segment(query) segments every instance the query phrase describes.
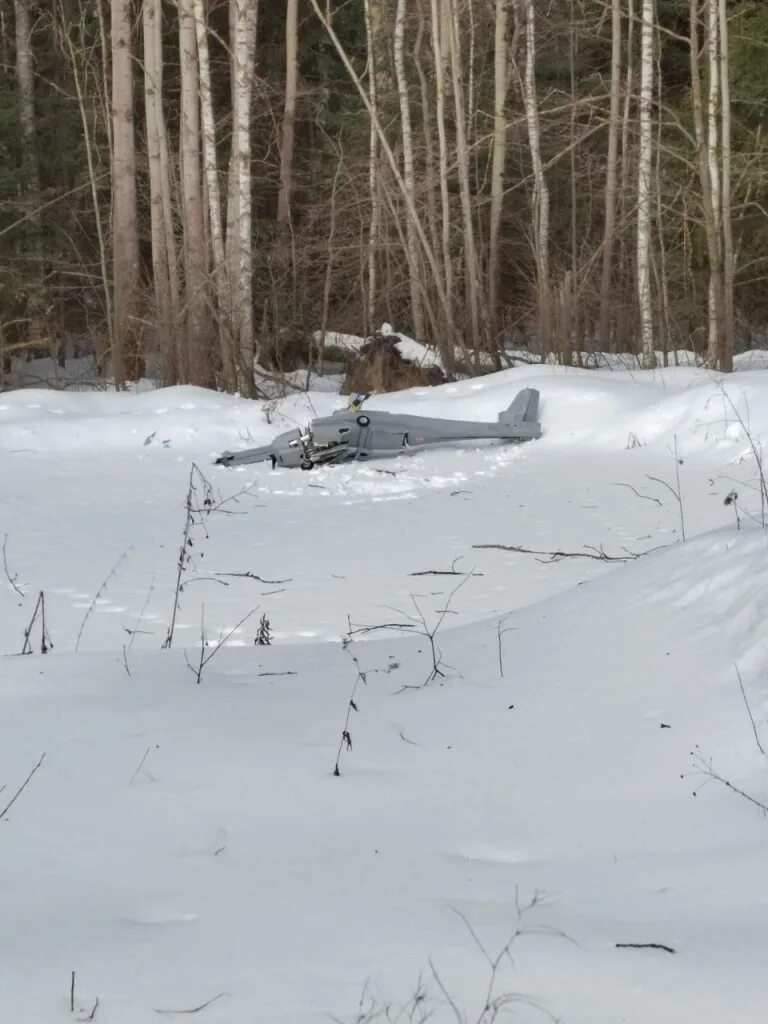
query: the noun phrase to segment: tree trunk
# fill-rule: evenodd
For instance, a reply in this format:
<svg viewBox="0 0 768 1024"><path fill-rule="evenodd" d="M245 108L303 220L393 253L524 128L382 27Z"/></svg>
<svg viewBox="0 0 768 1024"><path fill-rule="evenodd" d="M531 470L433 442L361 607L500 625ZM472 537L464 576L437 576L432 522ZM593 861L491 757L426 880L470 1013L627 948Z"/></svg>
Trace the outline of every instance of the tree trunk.
<svg viewBox="0 0 768 1024"><path fill-rule="evenodd" d="M507 32L508 22L508 0L495 0L494 52L494 107L493 152L491 174L491 192L489 221L488 296L489 315L496 349L503 348L499 318L500 242L507 143L506 138L506 101L508 85L507 76L508 54Z"/></svg>
<svg viewBox="0 0 768 1024"><path fill-rule="evenodd" d="M113 249L114 329L112 364L115 386L119 389L124 387L126 379L137 379L141 371L138 349L139 269L139 249L136 192L136 172L133 111L133 70L131 46L131 0L111 0L112 97L112 132L113 144L112 163L113 185Z"/></svg>
<svg viewBox="0 0 768 1024"><path fill-rule="evenodd" d="M154 297L158 348L169 349L175 356L175 346L167 344L173 338L176 326L172 309L167 237L164 220L163 195L164 184L162 168L158 114L162 115L162 54L159 48L161 37L161 4L156 0L145 0L142 10L142 18L144 49L144 89L145 113L150 192L150 223Z"/></svg>
<svg viewBox="0 0 768 1024"><path fill-rule="evenodd" d="M710 287L709 320L714 319L716 337L723 337L723 291L721 269L721 251L718 234L719 213L715 212L707 140L705 136L704 109L699 63L700 57L698 31L699 14L698 0L690 0L690 57L692 105L702 199L702 206L710 272Z"/></svg>
<svg viewBox="0 0 768 1024"><path fill-rule="evenodd" d="M459 36L458 0L452 0L452 29L450 37L451 76L454 98L455 125L460 199L462 208L467 302L469 309L471 338L475 367L480 369L480 353L483 347L483 334L481 316L481 298L479 288L479 265L475 237L470 180L470 158L466 132L463 89L461 73L461 54Z"/></svg>
<svg viewBox="0 0 768 1024"><path fill-rule="evenodd" d="M194 0L194 10L199 71L203 148L203 160L207 190L209 230L218 320L218 331L223 383L228 390L233 391L237 385L232 337L232 322L229 281L225 256L222 216L222 202L218 168L216 133L212 94L207 22L204 0Z"/></svg>
<svg viewBox="0 0 768 1024"><path fill-rule="evenodd" d="M722 216L723 289L724 293L723 328L723 348L720 361L720 370L730 373L733 369L735 322L734 306L735 262L732 222L731 165L732 161L729 38L726 1L719 0L720 53L721 61L720 73L721 93Z"/></svg>
<svg viewBox="0 0 768 1024"><path fill-rule="evenodd" d="M16 69L19 97L19 111L21 131L23 195L24 211L27 217L27 249L25 254L31 265L25 276L27 327L27 340L31 345L40 346L44 332L42 320L44 313L45 302L43 294L43 264L40 207L40 189L36 124L34 104L34 78L29 0L14 0L16 51Z"/></svg>
<svg viewBox="0 0 768 1024"><path fill-rule="evenodd" d="M239 387L244 395L255 394L254 368L255 348L252 288L251 139L250 122L252 87L254 71L257 22L257 0L234 0L234 28L232 42L233 68L233 121L231 174L234 174L234 199L235 213L232 236L226 239L232 257L230 263L234 271L232 286L232 302L239 375Z"/></svg>
<svg viewBox="0 0 768 1024"><path fill-rule="evenodd" d="M612 0L611 84L605 202L605 210L600 297L599 343L602 352L609 350L609 322L611 306L611 286L615 237L619 132L622 64L621 0Z"/></svg>
<svg viewBox="0 0 768 1024"><path fill-rule="evenodd" d="M651 179L653 142L652 133L652 112L654 77L654 19L653 0L643 0L642 12L640 113L637 229L637 279L643 365L647 368L654 368L656 364L652 304L651 277Z"/></svg>
<svg viewBox="0 0 768 1024"><path fill-rule="evenodd" d="M719 159L720 65L718 0L707 0L707 47L709 78L707 113L707 157L712 196L712 208L718 253L717 268L710 268L710 279L708 297L709 324L708 329L708 363L713 368L718 367L722 345L721 329L722 318L718 309L717 277L721 272L722 261L721 240L721 189Z"/></svg>
<svg viewBox="0 0 768 1024"><path fill-rule="evenodd" d="M214 380L210 346L211 328L209 306L209 286L201 160L201 139L198 65L194 0L179 0L179 31L181 70L181 112L180 135L186 300L186 378L190 383L209 387Z"/></svg>
<svg viewBox="0 0 768 1024"><path fill-rule="evenodd" d="M368 335L374 332L377 321L378 307L377 253L379 240L381 204L378 179L379 161L378 155L379 149L377 128L378 116L378 78L376 64L376 35L371 6L371 0L365 0L364 8L366 32L368 88L368 98L370 111L368 173L369 181L370 219L367 243L367 299L365 313L364 334Z"/></svg>
<svg viewBox="0 0 768 1024"><path fill-rule="evenodd" d="M404 47L406 0L397 0L394 39L394 61L401 119L401 133L403 153L403 176L406 190L410 201L415 205L416 198L413 143L409 93L405 70ZM418 252L418 240L412 220L407 217L406 226L406 251L409 275L409 287L414 331L417 339L423 340L426 336L423 307L422 286Z"/></svg>
<svg viewBox="0 0 768 1024"><path fill-rule="evenodd" d="M549 274L549 192L541 159L539 119L535 77L536 45L534 0L525 0L526 26L526 61L524 85L524 98L534 182L533 197L533 224L534 252L537 276L537 294L541 351L548 352L551 342L551 294Z"/></svg>
<svg viewBox="0 0 768 1024"><path fill-rule="evenodd" d="M447 298L444 308L445 329L449 345L453 348L456 333L453 312L453 273L451 255L451 214L449 190L448 154L446 132L445 97L445 60L442 48L442 11L438 6L438 0L431 0L431 18L433 57L435 77L436 119L438 136L439 174L441 201L442 284Z"/></svg>
<svg viewBox="0 0 768 1024"><path fill-rule="evenodd" d="M286 24L285 37L286 43L285 96L280 153L280 185L277 206L277 220L279 225L288 225L290 221L290 206L293 183L293 169L298 63L297 51L298 39L298 0L286 0Z"/></svg>

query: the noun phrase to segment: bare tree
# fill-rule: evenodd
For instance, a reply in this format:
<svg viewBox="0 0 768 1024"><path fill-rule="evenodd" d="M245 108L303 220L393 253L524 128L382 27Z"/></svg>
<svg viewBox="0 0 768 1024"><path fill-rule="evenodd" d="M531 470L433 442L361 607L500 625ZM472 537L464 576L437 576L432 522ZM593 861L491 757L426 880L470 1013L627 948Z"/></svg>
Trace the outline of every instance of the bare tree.
<svg viewBox="0 0 768 1024"><path fill-rule="evenodd" d="M498 338L499 332L498 314L499 310L500 240L504 190L504 177L507 151L506 104L508 85L508 41L507 37L508 21L508 0L496 0L495 7L494 42L494 108L493 151L491 175L491 192L489 226L488 287L489 314L494 335Z"/></svg>
<svg viewBox="0 0 768 1024"><path fill-rule="evenodd" d="M133 97L133 67L131 41L131 0L111 0L112 105L113 238L114 333L112 355L112 365L116 388L123 388L126 378L135 378L140 370L137 355L137 332L139 297L139 243L137 213Z"/></svg>
<svg viewBox="0 0 768 1024"><path fill-rule="evenodd" d="M654 79L654 0L642 0L640 117L637 227L637 279L643 361L646 368L654 368L656 364L650 271L651 267L651 177L653 144L652 129L652 110Z"/></svg>
<svg viewBox="0 0 768 1024"><path fill-rule="evenodd" d="M618 151L622 73L621 0L611 0L611 20L612 28L610 105L608 131L608 144L605 195L605 217L603 239L602 268L600 300L599 342L602 350L607 351L609 347L609 320L616 219L618 165Z"/></svg>
<svg viewBox="0 0 768 1024"><path fill-rule="evenodd" d="M699 35L699 0L690 0L689 12L691 96L701 192L702 208L710 273L710 291L709 316L715 320L715 333L718 339L723 337L723 290L721 270L721 250L718 234L719 213L715 208L715 190L713 186L707 141L704 124L704 104L701 85Z"/></svg>
<svg viewBox="0 0 768 1024"><path fill-rule="evenodd" d="M293 183L293 168L298 67L298 0L286 0L286 26L285 31L286 53L285 76L285 95L280 152L280 183L277 205L277 223L286 226L290 223L290 206Z"/></svg>
<svg viewBox="0 0 768 1024"><path fill-rule="evenodd" d="M732 222L732 150L729 35L726 0L719 0L720 69L721 105L722 213L721 218L722 230L723 280L724 300L723 323L723 349L720 355L720 369L729 373L733 368L733 358L735 323L734 307L735 261Z"/></svg>
<svg viewBox="0 0 768 1024"><path fill-rule="evenodd" d="M40 206L40 184L34 99L34 77L30 15L30 0L14 0L16 55L16 72L19 95L19 114L21 127L22 171L25 212L28 218L29 256L34 264L26 284L27 300L27 339L31 345L39 345L43 335L42 319L44 306L42 290L42 250Z"/></svg>
<svg viewBox="0 0 768 1024"><path fill-rule="evenodd" d="M201 113L203 136L203 160L205 171L209 228L218 317L218 328L223 380L225 386L232 390L236 388L237 378L232 340L232 319L230 285L225 254L222 215L222 201L219 180L216 131L212 93L207 21L204 0L194 0L194 11L199 72Z"/></svg>
<svg viewBox="0 0 768 1024"><path fill-rule="evenodd" d="M470 155L467 137L463 86L461 74L462 62L458 4L457 0L451 0L450 61L455 116L456 156L463 224L465 287L470 318L470 333L475 365L478 369L483 339L478 253L476 245L470 181Z"/></svg>
<svg viewBox="0 0 768 1024"><path fill-rule="evenodd" d="M204 204L201 165L201 134L199 98L200 88L198 65L194 0L179 0L179 42L181 62L181 111L180 140L186 298L186 358L182 368L183 376L192 383L205 386L211 384L213 379L210 355L209 285L204 217Z"/></svg>
<svg viewBox="0 0 768 1024"><path fill-rule="evenodd" d="M540 341L543 351L549 351L551 329L550 324L550 309L551 297L549 259L549 192L541 157L540 125L536 84L536 48L535 5L534 0L525 0L526 52L524 87L524 99L534 183L533 194L533 238L536 269Z"/></svg>
<svg viewBox="0 0 768 1024"><path fill-rule="evenodd" d="M255 352L252 287L253 271L251 205L251 132L250 123L252 87L254 73L258 7L258 0L231 0L233 104L232 158L230 162L230 204L232 211L228 226L227 240L228 258L231 275L232 312L236 349L238 357L238 386L245 395L253 395L255 390L253 368Z"/></svg>
<svg viewBox="0 0 768 1024"><path fill-rule="evenodd" d="M451 212L449 192L448 152L446 130L445 95L445 59L443 45L445 35L443 23L443 11L448 0L435 0L431 0L431 30L435 81L436 119L438 138L439 166L438 171L441 196L441 215L442 271L441 280L448 298L443 306L446 332L451 347L454 343L455 331L453 311L453 279L451 249Z"/></svg>
<svg viewBox="0 0 768 1024"><path fill-rule="evenodd" d="M394 60L401 119L401 133L403 157L403 178L410 202L415 205L416 199L413 138L408 85L405 68L404 47L406 0L397 0L394 37ZM423 339L426 333L425 327L418 253L418 239L412 219L408 218L406 224L406 252L409 275L409 287L414 330L417 338Z"/></svg>
<svg viewBox="0 0 768 1024"><path fill-rule="evenodd" d="M167 139L162 99L163 77L162 42L162 8L160 0L145 0L142 10L144 53L144 89L146 129L150 190L150 214L153 284L158 335L166 340L166 352L175 371L178 363L178 350L176 334L178 327L178 288L173 225L166 224L166 217L170 215L169 198L170 185L167 175Z"/></svg>

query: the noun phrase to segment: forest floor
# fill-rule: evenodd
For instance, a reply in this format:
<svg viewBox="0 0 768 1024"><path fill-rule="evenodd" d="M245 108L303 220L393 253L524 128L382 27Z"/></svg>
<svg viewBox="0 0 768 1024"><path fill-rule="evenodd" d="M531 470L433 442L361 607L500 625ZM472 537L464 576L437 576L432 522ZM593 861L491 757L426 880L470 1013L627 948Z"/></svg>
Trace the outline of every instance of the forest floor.
<svg viewBox="0 0 768 1024"><path fill-rule="evenodd" d="M131 395L27 390L0 394L0 788L0 863L5 937L0 965L0 1018L20 1024L143 1024L165 1018L211 1024L407 1021L561 1020L565 1024L734 1024L763 1019L768 999L765 865L768 823L759 805L768 800L768 564L756 446L768 444L768 372L758 370L721 379L707 371L591 372L535 366L454 384L370 398L370 408L492 420L524 385L540 389L543 438L527 445L458 445L405 458L298 472L253 465L230 471L211 464L219 451L267 443L275 434L342 405L338 394L311 393L263 404L181 386ZM167 647L193 461L193 509L172 644ZM40 591L45 594L45 655L38 613L29 632L30 655L20 656ZM253 644L263 615L271 625L271 645Z"/></svg>

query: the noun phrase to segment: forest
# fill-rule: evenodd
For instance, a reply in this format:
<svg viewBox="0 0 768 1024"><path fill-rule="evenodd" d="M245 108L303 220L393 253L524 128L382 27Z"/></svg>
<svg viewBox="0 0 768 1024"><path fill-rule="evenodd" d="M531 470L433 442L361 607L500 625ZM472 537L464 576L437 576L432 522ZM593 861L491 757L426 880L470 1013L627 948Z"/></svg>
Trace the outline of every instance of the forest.
<svg viewBox="0 0 768 1024"><path fill-rule="evenodd" d="M65 0L0 0L0 371L19 358L92 355L118 388L142 376L256 395L258 370L275 374L333 359L332 331L371 336L383 321L433 347L449 376L508 367L512 350L583 366L594 352L631 353L649 369L687 349L714 370L732 370L734 352L764 345L768 212L768 5L756 0Z"/></svg>

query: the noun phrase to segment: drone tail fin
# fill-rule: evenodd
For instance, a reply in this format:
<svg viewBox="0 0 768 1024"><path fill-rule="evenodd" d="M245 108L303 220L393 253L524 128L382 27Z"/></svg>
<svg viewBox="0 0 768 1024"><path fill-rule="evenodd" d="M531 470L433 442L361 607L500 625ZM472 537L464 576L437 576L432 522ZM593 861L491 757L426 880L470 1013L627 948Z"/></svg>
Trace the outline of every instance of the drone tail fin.
<svg viewBox="0 0 768 1024"><path fill-rule="evenodd" d="M504 435L512 439L521 440L538 439L541 435L541 427L538 419L539 391L533 388L525 388L518 393L508 408L499 414L499 424L504 430Z"/></svg>

